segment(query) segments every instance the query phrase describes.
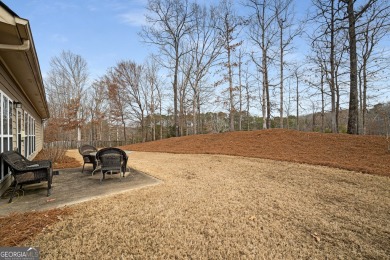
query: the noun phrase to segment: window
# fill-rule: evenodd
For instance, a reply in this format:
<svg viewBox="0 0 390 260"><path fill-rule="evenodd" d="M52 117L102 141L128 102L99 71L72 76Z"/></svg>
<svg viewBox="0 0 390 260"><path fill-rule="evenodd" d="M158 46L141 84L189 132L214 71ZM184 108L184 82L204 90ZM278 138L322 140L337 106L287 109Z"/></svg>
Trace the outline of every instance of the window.
<svg viewBox="0 0 390 260"><path fill-rule="evenodd" d="M23 115L22 111L18 110L17 111L17 120L16 124L17 128L17 144L18 150L21 154L22 152L22 120L22 115Z"/></svg>
<svg viewBox="0 0 390 260"><path fill-rule="evenodd" d="M35 122L34 118L27 113L24 114L25 134L24 142L25 146L25 157L27 157L36 151L35 144L36 146L35 139Z"/></svg>
<svg viewBox="0 0 390 260"><path fill-rule="evenodd" d="M12 119L13 103L4 93L0 92L0 148L1 152L3 152L8 151L13 149L13 140L12 123ZM0 178L0 183L8 174L8 170L6 169L1 169Z"/></svg>

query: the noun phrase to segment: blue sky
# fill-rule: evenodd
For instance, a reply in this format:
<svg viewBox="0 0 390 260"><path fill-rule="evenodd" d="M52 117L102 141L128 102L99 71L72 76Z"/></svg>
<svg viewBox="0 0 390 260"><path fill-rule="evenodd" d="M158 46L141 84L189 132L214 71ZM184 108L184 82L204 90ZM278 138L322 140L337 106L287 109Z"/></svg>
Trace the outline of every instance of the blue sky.
<svg viewBox="0 0 390 260"><path fill-rule="evenodd" d="M148 46L140 42L140 38L137 34L141 29L144 19L146 0L30 0L4 0L3 2L20 17L29 20L43 76L50 70L50 61L53 57L58 56L63 50L72 52L80 55L87 61L92 79L102 75L120 60L130 59L142 63L149 52Z"/></svg>
<svg viewBox="0 0 390 260"><path fill-rule="evenodd" d="M17 15L30 21L32 31L36 49L40 63L42 73L44 77L50 69L50 61L53 57L58 56L64 50L80 55L87 61L92 80L105 74L108 68L115 66L120 60L132 60L141 64L151 51L151 47L142 43L138 33L145 22L144 16L146 9L147 0L3 0ZM305 11L310 0L298 0L296 10ZM207 3L217 0L198 0L199 3Z"/></svg>

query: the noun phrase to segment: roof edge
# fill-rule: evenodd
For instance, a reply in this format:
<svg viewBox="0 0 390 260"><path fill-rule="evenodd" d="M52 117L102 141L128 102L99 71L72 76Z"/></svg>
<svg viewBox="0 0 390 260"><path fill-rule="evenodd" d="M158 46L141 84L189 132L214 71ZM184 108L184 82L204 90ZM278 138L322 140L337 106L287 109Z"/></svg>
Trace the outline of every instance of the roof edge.
<svg viewBox="0 0 390 260"><path fill-rule="evenodd" d="M0 0L0 6L2 7L9 13L15 17L20 18L14 11L7 6L4 2Z"/></svg>

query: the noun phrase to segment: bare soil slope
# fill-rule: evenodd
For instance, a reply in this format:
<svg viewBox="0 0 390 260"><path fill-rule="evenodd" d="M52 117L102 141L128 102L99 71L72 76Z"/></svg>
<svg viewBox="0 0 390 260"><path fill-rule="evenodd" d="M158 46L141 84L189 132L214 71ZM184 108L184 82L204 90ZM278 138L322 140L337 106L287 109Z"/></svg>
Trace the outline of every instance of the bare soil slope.
<svg viewBox="0 0 390 260"><path fill-rule="evenodd" d="M185 154L218 154L260 158L327 166L379 175L390 176L390 152L388 149L388 143L385 137L379 136L359 136L343 134L328 134L278 129L273 129L269 130L264 130L245 132L230 132L218 134L209 134L172 138L151 142L137 144L121 147L125 149L136 151L163 152Z"/></svg>

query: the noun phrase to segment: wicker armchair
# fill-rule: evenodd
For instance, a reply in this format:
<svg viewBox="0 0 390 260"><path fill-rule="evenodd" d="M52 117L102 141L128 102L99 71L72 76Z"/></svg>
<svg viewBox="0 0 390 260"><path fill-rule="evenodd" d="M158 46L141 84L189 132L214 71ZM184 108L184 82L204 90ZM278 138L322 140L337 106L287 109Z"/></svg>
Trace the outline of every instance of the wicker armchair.
<svg viewBox="0 0 390 260"><path fill-rule="evenodd" d="M15 151L9 151L1 154L1 158L2 164L10 169L11 173L14 178L14 185L9 201L11 203L18 185L20 185L21 190L23 185L28 184L39 183L43 181L48 181L47 196L51 196L51 187L53 175L52 164L51 160L34 161L30 161L23 156L19 153Z"/></svg>
<svg viewBox="0 0 390 260"><path fill-rule="evenodd" d="M100 171L102 172L102 178L100 179L101 183L104 178L105 180L105 173L110 172L111 174L114 173L121 173L123 177L124 177L126 170L128 158L127 154L122 150L118 148L110 147L106 148L104 148L98 151L96 155L96 158L99 162Z"/></svg>
<svg viewBox="0 0 390 260"><path fill-rule="evenodd" d="M97 148L91 145L87 145L87 144L80 146L78 150L80 151L79 152L83 157L83 162L82 174L86 163L94 165L93 166L93 170L95 170L97 165L96 157L95 155L91 155L91 153L99 151L97 149Z"/></svg>

